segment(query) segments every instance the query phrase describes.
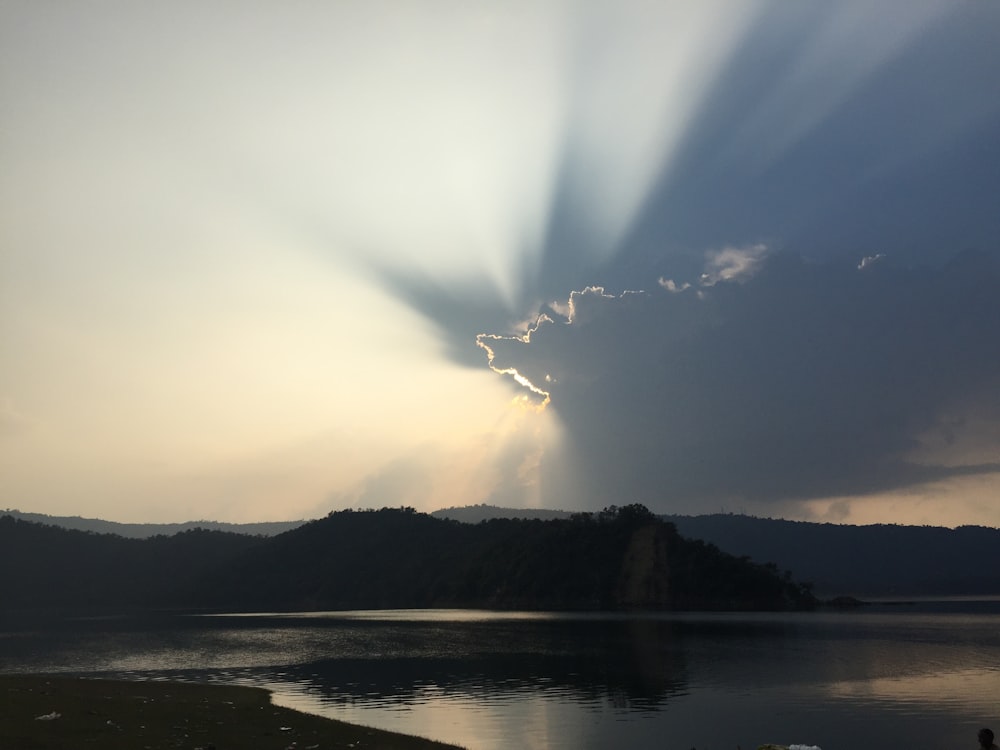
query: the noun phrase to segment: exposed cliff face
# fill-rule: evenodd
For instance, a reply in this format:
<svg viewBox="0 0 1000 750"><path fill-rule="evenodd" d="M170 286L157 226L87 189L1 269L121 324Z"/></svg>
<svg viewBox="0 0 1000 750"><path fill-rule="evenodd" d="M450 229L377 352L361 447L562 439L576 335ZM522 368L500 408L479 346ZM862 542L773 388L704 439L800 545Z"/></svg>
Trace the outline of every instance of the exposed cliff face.
<svg viewBox="0 0 1000 750"><path fill-rule="evenodd" d="M651 524L634 530L623 559L615 592L616 605L622 608L666 608L670 605L669 567L667 553L667 540L664 528L661 524Z"/></svg>

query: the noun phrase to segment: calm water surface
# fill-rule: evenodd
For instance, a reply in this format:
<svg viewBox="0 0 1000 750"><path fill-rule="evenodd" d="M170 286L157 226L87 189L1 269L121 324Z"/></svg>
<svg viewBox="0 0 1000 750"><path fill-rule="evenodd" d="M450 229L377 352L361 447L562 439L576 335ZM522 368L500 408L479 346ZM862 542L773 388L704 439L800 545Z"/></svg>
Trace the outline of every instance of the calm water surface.
<svg viewBox="0 0 1000 750"><path fill-rule="evenodd" d="M452 742L476 750L508 748L733 750L767 742L816 744L825 749L896 747L940 749L974 747L977 728L990 725L1000 733L1000 602L903 605L846 612L759 614L683 614L638 616L480 612L457 610L355 612L91 619L8 624L0 633L0 672L68 672L90 675L250 684L271 688L277 703L343 720Z"/></svg>

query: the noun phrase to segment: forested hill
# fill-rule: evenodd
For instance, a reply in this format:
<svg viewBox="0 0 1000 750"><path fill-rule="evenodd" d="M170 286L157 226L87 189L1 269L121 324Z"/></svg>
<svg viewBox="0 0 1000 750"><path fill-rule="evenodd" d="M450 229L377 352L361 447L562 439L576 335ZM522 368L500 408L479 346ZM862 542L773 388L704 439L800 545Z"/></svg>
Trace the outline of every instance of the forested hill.
<svg viewBox="0 0 1000 750"><path fill-rule="evenodd" d="M0 615L15 609L57 608L67 610L113 607L169 607L191 600L191 593L206 570L225 567L263 542L261 537L198 529L167 536L159 536L147 539L132 539L110 534L98 534L19 520L7 515L0 518Z"/></svg>
<svg viewBox="0 0 1000 750"><path fill-rule="evenodd" d="M737 557L746 556L758 563L774 562L781 571L789 570L797 580L814 582L816 594L826 597L847 593L862 597L895 596L1000 594L1000 569L991 562L992 550L1000 549L1000 529L977 527L946 528L893 525L856 526L792 521L728 514L696 516L661 516L687 538L704 540ZM302 526L305 521L250 524L227 524L205 521L170 524L122 524L95 519L49 516L11 511L0 511L22 520L104 534L138 538L167 537L199 529L186 543L195 545L207 530L271 536ZM571 512L542 509L518 509L481 505L436 510L431 516L470 524L502 519L570 520ZM229 543L221 537L210 537L220 550L228 549Z"/></svg>
<svg viewBox="0 0 1000 750"><path fill-rule="evenodd" d="M0 597L8 607L196 607L239 610L428 607L479 607L545 609L778 609L813 606L811 593L772 566L758 565L723 553L713 546L681 537L673 525L656 518L639 505L559 520L495 519L474 526L436 518L407 509L337 512L269 539L197 529L173 536L139 540L56 528L0 517L0 569L18 572L0 580Z"/></svg>
<svg viewBox="0 0 1000 750"><path fill-rule="evenodd" d="M762 563L773 562L779 569L791 571L797 580L812 582L817 596L853 595L858 597L1000 595L1000 568L995 561L996 550L1000 549L1000 529L975 526L954 528L884 524L862 526L794 521L729 514L693 516L665 515L660 518L674 524L682 536L706 541L728 553ZM482 505L437 510L433 515L473 523L485 518L517 517L534 511ZM558 511L541 511L550 515Z"/></svg>

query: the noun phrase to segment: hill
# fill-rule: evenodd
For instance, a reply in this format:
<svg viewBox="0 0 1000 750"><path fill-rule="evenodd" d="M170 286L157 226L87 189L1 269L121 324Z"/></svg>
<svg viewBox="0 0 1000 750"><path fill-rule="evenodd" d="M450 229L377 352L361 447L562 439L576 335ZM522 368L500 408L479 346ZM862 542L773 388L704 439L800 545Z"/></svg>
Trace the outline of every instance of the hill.
<svg viewBox="0 0 1000 750"><path fill-rule="evenodd" d="M1000 547L1000 529L972 526L955 528L885 524L864 526L792 521L733 514L712 514L695 516L665 515L660 518L675 525L680 535L712 544L727 553L763 564L772 563L781 570L791 571L797 580L812 582L816 594L825 598L843 595L866 597L1000 595L1000 569L991 558ZM483 505L437 510L434 516L475 523L484 518L507 518L527 516L536 511ZM559 511L538 511L558 517Z"/></svg>
<svg viewBox="0 0 1000 750"><path fill-rule="evenodd" d="M338 512L271 538L202 530L138 540L42 526L8 517L0 518L0 567L20 572L0 582L0 595L9 607L193 607L237 610L432 607L479 607L533 609L778 609L813 606L810 592L773 568L726 555L713 546L681 537L672 524L661 521L639 505L561 520L497 519L474 525L439 519L407 509Z"/></svg>
<svg viewBox="0 0 1000 750"><path fill-rule="evenodd" d="M158 536L147 539L131 539L109 534L98 534L26 521L0 515L0 569L5 573L0 579L0 597L4 610L50 608L75 610L89 608L173 607L190 602L190 592L207 569L223 567L262 542L263 538L202 529L190 530L170 536Z"/></svg>
<svg viewBox="0 0 1000 750"><path fill-rule="evenodd" d="M493 519L473 526L407 510L341 511L283 534L252 552L242 563L205 581L207 595L225 591L227 605L283 609L415 607L476 607L532 609L623 609L627 608L720 609L777 609L812 605L810 593L770 566L758 565L727 555L710 545L681 537L673 525L656 518L640 505L560 519Z"/></svg>
<svg viewBox="0 0 1000 750"><path fill-rule="evenodd" d="M732 554L756 560L771 560L783 569L791 570L799 580L811 580L817 592L824 596L847 594L863 597L886 596L947 596L1000 594L1000 567L996 562L996 550L1000 549L1000 529L976 526L964 526L953 529L929 526L873 525L859 526L791 521L727 514L698 516L666 516L682 534L705 540Z"/></svg>
<svg viewBox="0 0 1000 750"><path fill-rule="evenodd" d="M859 597L900 596L980 595L1000 593L1000 570L991 561L991 551L1000 548L1000 529L962 526L956 529L894 525L855 526L791 521L729 514L699 516L664 516L684 538L703 540L736 557L746 557L759 564L773 563L778 569L791 571L797 580L813 582L815 592L825 598L847 593ZM226 536L209 536L206 531L239 536L248 534L274 536L302 527L305 522L242 525L192 521L182 524L118 524L94 519L66 518L11 512L10 516L62 526L77 525L97 536L111 532L132 538L171 537L180 533L196 533L184 542L190 546L209 545L218 554L241 547ZM515 509L484 505L442 509L430 514L433 519L459 521L467 525L514 518L534 521L571 520L571 512L539 509ZM281 542L292 547L306 543L293 536L293 542ZM78 541L60 542L69 546L95 544ZM47 564L40 559L31 565L45 569ZM369 553L356 552L357 558L363 560ZM106 571L95 571L94 577L106 576ZM170 545L160 540L165 555ZM120 558L127 547L118 545ZM82 584L77 590L87 590L89 584ZM102 550L94 559L110 553ZM4 550L0 550L0 561L4 560ZM348 566L360 563L341 561Z"/></svg>

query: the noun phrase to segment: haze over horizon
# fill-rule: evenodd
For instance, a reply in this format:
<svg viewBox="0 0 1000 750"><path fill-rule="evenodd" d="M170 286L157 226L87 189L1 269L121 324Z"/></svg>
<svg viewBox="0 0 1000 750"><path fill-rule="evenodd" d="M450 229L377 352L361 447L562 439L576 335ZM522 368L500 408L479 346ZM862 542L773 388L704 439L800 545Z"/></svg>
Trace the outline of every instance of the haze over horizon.
<svg viewBox="0 0 1000 750"><path fill-rule="evenodd" d="M689 3L534 2L135 3L0 2L0 507L128 522L250 521L316 518L338 508L409 505L424 511L472 504L581 510L641 502L657 513L740 512L801 520L1000 526L1000 3L975 0L806 3L748 0Z"/></svg>

